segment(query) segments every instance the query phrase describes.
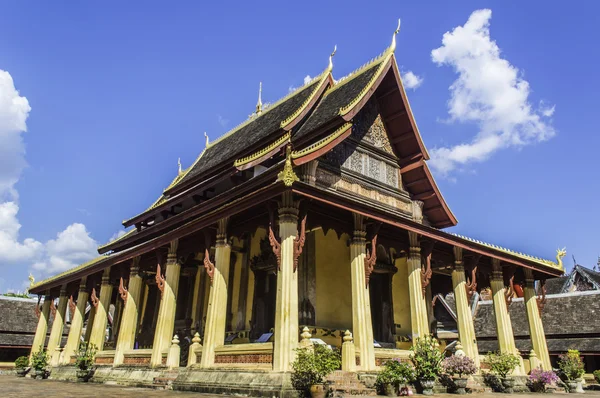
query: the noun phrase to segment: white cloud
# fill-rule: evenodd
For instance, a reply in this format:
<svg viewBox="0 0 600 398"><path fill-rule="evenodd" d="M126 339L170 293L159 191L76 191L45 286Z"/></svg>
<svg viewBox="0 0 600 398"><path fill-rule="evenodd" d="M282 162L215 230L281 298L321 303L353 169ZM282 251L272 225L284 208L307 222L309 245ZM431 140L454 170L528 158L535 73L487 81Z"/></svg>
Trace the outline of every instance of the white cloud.
<svg viewBox="0 0 600 398"><path fill-rule="evenodd" d="M307 85L308 84L312 81L313 78L309 75L306 75L303 80L303 86ZM300 87L290 86L289 85L288 92L290 92L290 93L298 89Z"/></svg>
<svg viewBox="0 0 600 398"><path fill-rule="evenodd" d="M229 120L223 117L219 114L217 116L219 124L222 126L220 127L226 128L228 126L229 122Z"/></svg>
<svg viewBox="0 0 600 398"><path fill-rule="evenodd" d="M76 223L70 225L63 231L57 234L57 238L44 243L31 238L26 238L21 241L19 234L21 226L17 216L19 211L18 194L15 186L27 164L25 160L25 147L22 136L27 130L26 121L31 110L28 100L17 91L11 76L8 72L0 70L0 265L12 266L11 281L3 280L2 289L20 287L27 271L27 265L32 264L31 269L45 274L63 271L90 259L96 255L96 243L90 236L84 225Z"/></svg>
<svg viewBox="0 0 600 398"><path fill-rule="evenodd" d="M117 239L118 239L124 235L129 231L126 230L119 230L110 237L109 242L111 242Z"/></svg>
<svg viewBox="0 0 600 398"><path fill-rule="evenodd" d="M409 89L415 90L417 88L423 83L424 79L415 74L411 71L408 71L402 74L402 81L405 87Z"/></svg>
<svg viewBox="0 0 600 398"><path fill-rule="evenodd" d="M305 85L309 84L311 82L312 78L310 75L306 75L304 78L303 83Z"/></svg>
<svg viewBox="0 0 600 398"><path fill-rule="evenodd" d="M446 65L454 69L458 77L449 88L450 94L448 109L450 122L473 122L478 126L479 132L468 141L452 146L435 148L430 151L431 157L430 165L440 174L445 175L470 163L484 161L498 150L511 147L518 148L547 140L554 136L555 132L548 119L554 112L555 107L541 104L539 110L534 110L529 101L530 88L515 66L501 56L500 47L490 38L489 23L492 13L489 9L474 11L464 26L459 26L443 35L442 46L431 51L432 60L439 66Z"/></svg>

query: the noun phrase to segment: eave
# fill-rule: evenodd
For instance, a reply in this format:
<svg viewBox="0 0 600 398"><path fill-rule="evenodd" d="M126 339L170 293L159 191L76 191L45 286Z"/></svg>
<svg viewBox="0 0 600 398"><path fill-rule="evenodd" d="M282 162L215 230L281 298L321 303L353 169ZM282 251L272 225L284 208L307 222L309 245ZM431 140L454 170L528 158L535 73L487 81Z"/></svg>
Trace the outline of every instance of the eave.
<svg viewBox="0 0 600 398"><path fill-rule="evenodd" d="M304 196L350 212L358 213L377 221L408 231L415 232L422 236L450 245L462 248L471 252L494 258L504 262L531 269L542 274L547 277L561 276L564 271L558 268L553 268L539 261L535 261L529 258L524 258L517 255L450 234L435 228L430 227L381 209L366 203L362 203L351 196L340 192L327 190L301 182L297 182L292 187L294 192Z"/></svg>

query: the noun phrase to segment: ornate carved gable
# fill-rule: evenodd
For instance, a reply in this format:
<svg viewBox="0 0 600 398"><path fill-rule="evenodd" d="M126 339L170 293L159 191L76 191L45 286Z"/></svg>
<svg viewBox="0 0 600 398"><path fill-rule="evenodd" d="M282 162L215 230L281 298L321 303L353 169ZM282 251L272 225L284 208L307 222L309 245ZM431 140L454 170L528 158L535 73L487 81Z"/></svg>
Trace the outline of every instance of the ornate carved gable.
<svg viewBox="0 0 600 398"><path fill-rule="evenodd" d="M352 131L352 136L356 139L371 145L395 157L391 144L376 102L372 100L368 102L358 115L354 123Z"/></svg>

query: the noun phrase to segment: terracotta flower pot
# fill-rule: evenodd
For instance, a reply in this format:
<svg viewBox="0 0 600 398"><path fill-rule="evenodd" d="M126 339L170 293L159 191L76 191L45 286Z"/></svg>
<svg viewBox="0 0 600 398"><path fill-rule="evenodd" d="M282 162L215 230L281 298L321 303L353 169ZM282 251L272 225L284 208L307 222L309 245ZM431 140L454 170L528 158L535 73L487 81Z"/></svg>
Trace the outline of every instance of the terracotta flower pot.
<svg viewBox="0 0 600 398"><path fill-rule="evenodd" d="M565 384L567 384L569 392L570 393L576 393L577 391L578 382L575 380L570 380Z"/></svg>
<svg viewBox="0 0 600 398"><path fill-rule="evenodd" d="M29 368L17 368L16 370L15 368L15 373L17 376L18 377L25 377L29 370Z"/></svg>
<svg viewBox="0 0 600 398"><path fill-rule="evenodd" d="M326 394L326 392L325 385L321 384L314 384L316 385L311 385L310 389L310 393L312 398L325 398Z"/></svg>

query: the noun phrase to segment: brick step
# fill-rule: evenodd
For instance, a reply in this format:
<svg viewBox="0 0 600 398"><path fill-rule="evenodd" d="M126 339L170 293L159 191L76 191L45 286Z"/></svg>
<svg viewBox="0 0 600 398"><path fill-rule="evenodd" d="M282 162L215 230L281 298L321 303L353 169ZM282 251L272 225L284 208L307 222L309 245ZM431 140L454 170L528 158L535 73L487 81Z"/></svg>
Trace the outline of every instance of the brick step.
<svg viewBox="0 0 600 398"><path fill-rule="evenodd" d="M339 397L349 395L357 395L376 396L376 390L368 387L359 379L357 374L353 372L335 371L327 377L327 380L330 384L334 397Z"/></svg>

